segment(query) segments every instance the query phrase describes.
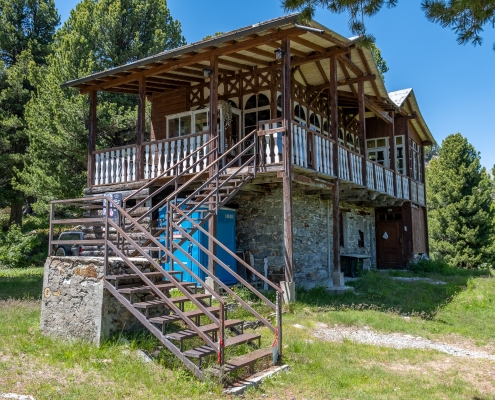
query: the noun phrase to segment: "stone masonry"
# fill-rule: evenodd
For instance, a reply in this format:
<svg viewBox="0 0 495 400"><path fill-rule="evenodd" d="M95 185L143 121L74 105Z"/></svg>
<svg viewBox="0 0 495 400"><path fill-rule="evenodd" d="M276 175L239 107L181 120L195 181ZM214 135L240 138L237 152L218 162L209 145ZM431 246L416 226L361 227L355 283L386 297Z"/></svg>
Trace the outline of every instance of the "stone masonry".
<svg viewBox="0 0 495 400"><path fill-rule="evenodd" d="M42 311L40 327L44 334L66 339L82 339L98 345L111 336L126 331L142 329L142 325L103 287L104 265L104 259L100 257L57 257L53 256L47 258L44 268ZM110 274L125 273L131 272L121 259L109 258L109 266ZM134 264L146 273L150 271L149 265L145 259L132 258Z"/></svg>
<svg viewBox="0 0 495 400"><path fill-rule="evenodd" d="M234 198L233 203L237 203L237 249L251 252L254 257L254 266L258 271L263 272L264 259L268 257L268 273L271 280L278 282L284 279L283 268L284 264L283 249L283 207L282 188L278 185L271 185L269 193L243 192ZM295 280L297 284L312 283L330 279L333 269L332 202L328 200L321 200L320 195L308 195L301 191L293 191L293 231ZM371 259L365 261L364 268L376 266L376 257L374 231L374 210L341 202L341 209L345 214L345 224L344 231L346 235L345 247L341 249L341 254L370 254ZM364 247L358 247L359 230L364 230Z"/></svg>

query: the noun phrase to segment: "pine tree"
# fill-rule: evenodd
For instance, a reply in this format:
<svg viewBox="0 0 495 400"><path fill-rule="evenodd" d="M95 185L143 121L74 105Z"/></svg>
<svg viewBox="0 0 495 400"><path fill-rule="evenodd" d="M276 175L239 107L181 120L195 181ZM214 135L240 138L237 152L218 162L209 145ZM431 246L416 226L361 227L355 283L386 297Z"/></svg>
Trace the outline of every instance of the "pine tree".
<svg viewBox="0 0 495 400"><path fill-rule="evenodd" d="M489 249L493 233L492 184L485 168L481 166L479 153L473 147L461 134L457 133L449 136L443 141L439 152L439 156L431 160L426 171L428 217L431 252L432 258L441 259L460 267L479 267L486 263L490 263L492 259Z"/></svg>
<svg viewBox="0 0 495 400"><path fill-rule="evenodd" d="M185 44L181 31L180 23L172 18L164 0L82 0L71 13L68 19L57 33L48 65L42 70L32 74L37 86L37 93L27 107L26 112L30 144L28 156L29 162L17 182L17 187L28 195L35 197L42 203L57 198L79 197L86 183L88 126L89 122L89 106L87 96L83 96L75 89L60 89L61 83L133 61ZM98 96L97 123L97 148L106 148L128 144L135 140L137 117L137 98L133 96L100 92Z"/></svg>

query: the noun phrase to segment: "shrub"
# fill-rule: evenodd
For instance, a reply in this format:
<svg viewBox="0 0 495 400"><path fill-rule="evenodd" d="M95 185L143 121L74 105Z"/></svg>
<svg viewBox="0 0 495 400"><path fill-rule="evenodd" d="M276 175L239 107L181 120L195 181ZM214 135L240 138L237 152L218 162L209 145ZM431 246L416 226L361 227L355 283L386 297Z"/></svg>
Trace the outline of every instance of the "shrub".
<svg viewBox="0 0 495 400"><path fill-rule="evenodd" d="M462 275L463 276L477 276L490 275L490 272L488 268L469 269L465 269L453 266L444 261L440 260L428 260L422 259L418 261L412 262L409 266L409 268L412 272L420 274L427 273L435 273L446 276Z"/></svg>
<svg viewBox="0 0 495 400"><path fill-rule="evenodd" d="M6 234L0 234L0 268L25 268L34 265L40 265L45 254L40 249L41 241L37 233L23 234L20 227L14 223Z"/></svg>

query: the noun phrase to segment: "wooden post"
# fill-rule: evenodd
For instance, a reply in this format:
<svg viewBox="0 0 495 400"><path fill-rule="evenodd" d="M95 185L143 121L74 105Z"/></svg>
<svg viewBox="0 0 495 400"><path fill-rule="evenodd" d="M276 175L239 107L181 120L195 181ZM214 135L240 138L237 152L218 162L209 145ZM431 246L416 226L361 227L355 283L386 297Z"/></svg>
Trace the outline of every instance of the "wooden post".
<svg viewBox="0 0 495 400"><path fill-rule="evenodd" d="M358 81L358 93L359 115L359 125L360 147L360 152L363 157L362 166L362 170L363 186L367 188L367 177L366 154L366 120L365 111L364 88L364 81Z"/></svg>
<svg viewBox="0 0 495 400"><path fill-rule="evenodd" d="M396 177L397 171L396 154L395 149L395 112L392 112L391 115L393 122L388 126L389 132L389 137L390 159L390 164L391 162L390 168L394 171L393 178L393 183L394 193L397 198L397 181Z"/></svg>
<svg viewBox="0 0 495 400"><path fill-rule="evenodd" d="M281 43L281 50L285 53L282 59L281 83L282 101L282 116L283 124L286 128L282 136L283 158L284 171L283 182L284 245L285 267L285 282L294 282L293 249L293 232L292 209L292 160L291 137L291 110L291 82L290 51L290 42L288 38L284 38Z"/></svg>
<svg viewBox="0 0 495 400"><path fill-rule="evenodd" d="M138 181L144 178L144 162L143 157L142 144L144 140L145 125L146 107L146 79L143 75L139 79L138 111L137 137L136 138L136 177Z"/></svg>
<svg viewBox="0 0 495 400"><path fill-rule="evenodd" d="M217 139L213 145L216 149L209 157L209 164L213 163L218 157L218 149L220 142L218 135L217 114L218 116L218 56L212 56L210 60L210 87L209 110L210 140L217 136ZM217 224L216 225L217 216L215 215L209 219L209 232L210 236L208 242L208 250L215 256L216 254L216 245L213 238L216 238ZM216 275L216 264L212 256L208 258L208 270L211 274ZM219 211L215 209L215 198L213 195L209 200L209 210L214 211L216 215ZM218 171L218 163L210 167L209 172L209 176L212 177L216 175ZM212 186L216 186L216 182L212 182Z"/></svg>
<svg viewBox="0 0 495 400"><path fill-rule="evenodd" d="M337 58L333 55L330 59L330 110L331 112L330 116L331 124L330 129L335 142L333 150L333 154L334 172L337 178L335 182L335 186L333 194L333 212L332 216L333 228L333 247L334 273L340 273L341 269L340 264L340 219L339 214L340 192L339 166L338 155L338 93L337 70Z"/></svg>
<svg viewBox="0 0 495 400"><path fill-rule="evenodd" d="M88 146L87 183L87 187L90 188L93 186L95 177L95 162L94 155L96 139L97 119L97 92L98 91L94 90L89 93L90 112L89 110L89 127Z"/></svg>

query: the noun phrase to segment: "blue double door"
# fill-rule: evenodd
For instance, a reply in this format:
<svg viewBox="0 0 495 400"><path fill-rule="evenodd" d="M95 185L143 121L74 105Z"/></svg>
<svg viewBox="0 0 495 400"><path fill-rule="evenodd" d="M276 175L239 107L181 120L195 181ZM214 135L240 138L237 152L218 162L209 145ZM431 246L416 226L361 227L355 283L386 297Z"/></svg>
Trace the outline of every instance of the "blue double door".
<svg viewBox="0 0 495 400"><path fill-rule="evenodd" d="M198 245L186 240L180 247L196 262L191 261L183 252L176 250L174 254L181 264L174 262L173 269L169 262L161 264L165 270L180 270L184 271L183 280L189 282L196 282L196 279L183 269L184 265L203 281L205 280L206 274L197 266L196 261L206 268L208 267L208 258ZM217 239L234 254L236 253L236 214L235 210L227 209L221 209L217 215ZM235 272L237 271L235 258L220 247L216 246L216 255L221 261ZM236 278L221 266L216 264L216 275L225 285L232 285L237 282ZM201 244L204 248L208 248L208 238L206 234L197 230L192 236L194 240ZM162 207L159 212L159 218L158 223L159 227L165 227L166 216L166 208ZM192 214L190 218L196 222L200 221L206 211L200 209ZM192 222L186 221L180 224L184 231L188 232L192 226ZM182 239L181 231L175 230L173 236L176 243L180 242ZM208 232L208 223L204 223L201 227ZM163 233L159 239L164 244L165 238Z"/></svg>

